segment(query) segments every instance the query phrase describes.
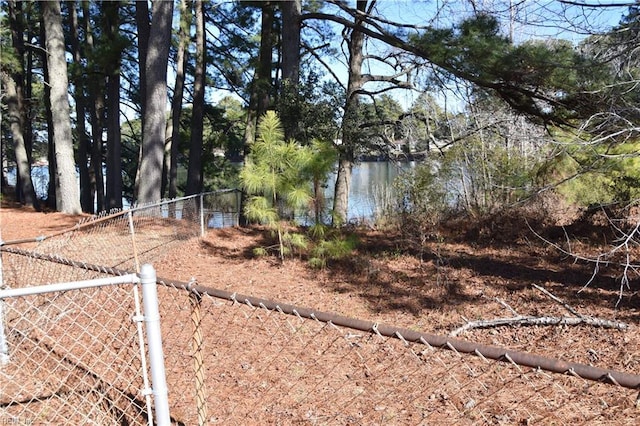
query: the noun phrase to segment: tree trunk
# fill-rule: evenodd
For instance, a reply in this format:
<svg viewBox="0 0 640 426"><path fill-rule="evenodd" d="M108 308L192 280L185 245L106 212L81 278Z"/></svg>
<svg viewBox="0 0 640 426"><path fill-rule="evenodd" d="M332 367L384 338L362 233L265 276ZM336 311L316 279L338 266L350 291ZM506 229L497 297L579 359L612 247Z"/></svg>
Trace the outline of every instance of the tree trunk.
<svg viewBox="0 0 640 426"><path fill-rule="evenodd" d="M77 121L76 124L76 129L78 141L78 164L80 183L80 201L83 212L92 212L94 208L89 170L89 157L90 141L86 129L85 121L86 111L86 106L84 90L83 68L81 68L82 56L80 47L78 14L75 6L75 2L69 0L68 7L70 12L71 44L76 67L72 77L74 81L74 97Z"/></svg>
<svg viewBox="0 0 640 426"><path fill-rule="evenodd" d="M117 59L117 63L107 70L107 115L106 119L107 131L106 174L106 192L105 196L106 210L122 209L122 194L123 188L121 158L122 154L120 124L120 69L121 51L109 55ZM112 41L111 46L118 46L117 40L119 27L119 2L104 2L104 9L106 20L106 34L108 39Z"/></svg>
<svg viewBox="0 0 640 426"><path fill-rule="evenodd" d="M102 136L103 131L104 99L103 94L105 89L103 83L103 73L94 61L89 61L90 68L87 74L87 91L88 95L87 100L89 112L89 118L91 129L91 134L90 143L88 147L90 156L89 161L89 189L91 201L91 212L104 210L104 192L102 168L102 149L103 145ZM86 51L92 51L95 49L94 44L93 31L88 2L82 2L84 22Z"/></svg>
<svg viewBox="0 0 640 426"><path fill-rule="evenodd" d="M56 197L57 187L57 169L55 157L55 145L54 130L51 102L51 91L50 85L44 84L44 103L46 118L47 130L47 150L48 166L49 184L47 190L47 207L54 210L56 209L57 201ZM50 81L50 75L48 67L48 63L45 52L43 56L43 75L44 81ZM41 20L41 40L46 40L44 20Z"/></svg>
<svg viewBox="0 0 640 426"><path fill-rule="evenodd" d="M280 2L282 13L282 29L281 33L282 45L282 78L280 90L280 100L285 102L285 106L281 111L281 119L285 132L285 139L296 138L300 131L299 122L295 105L287 105L286 103L298 99L298 90L300 63L301 0L294 0Z"/></svg>
<svg viewBox="0 0 640 426"><path fill-rule="evenodd" d="M177 53L177 59L176 80L172 102L172 113L170 129L170 135L169 146L165 148L168 153L168 161L164 160L168 171L168 197L173 200L177 195L177 159L179 151L180 139L180 119L182 112L182 105L184 89L185 73L185 69L188 61L187 48L190 41L190 27L192 18L191 7L191 2L186 0L181 0L181 23L179 33L179 43Z"/></svg>
<svg viewBox="0 0 640 426"><path fill-rule="evenodd" d="M1 75L5 88L5 93L10 130L12 135L15 152L16 162L16 200L21 203L35 208L39 207L31 176L31 169L30 136L26 132L31 127L27 118L27 107L25 101L25 90L24 73L21 66L10 74L3 70ZM8 2L9 10L9 23L12 39L12 43L20 60L24 58L25 51L24 44L23 3L12 0Z"/></svg>
<svg viewBox="0 0 640 426"><path fill-rule="evenodd" d="M103 139L105 103L104 93L105 87L99 73L93 73L89 80L89 98L91 105L91 119L92 137L90 167L90 174L92 183L93 191L92 201L95 195L97 212L104 210L105 204L104 182L102 154L103 148Z"/></svg>
<svg viewBox="0 0 640 426"><path fill-rule="evenodd" d="M7 177L5 171L8 165L6 159L6 148L3 142L0 140L0 157L1 161L0 166L0 194L5 195L10 195L10 190ZM2 119L3 115L0 109L0 127L2 124Z"/></svg>
<svg viewBox="0 0 640 426"><path fill-rule="evenodd" d="M186 191L187 195L191 195L201 192L203 184L202 169L203 139L204 85L205 87L205 45L203 4L202 0L195 0L194 4L195 8L196 28L196 64L194 76L194 83L193 104L191 124L191 134L189 160Z"/></svg>
<svg viewBox="0 0 640 426"><path fill-rule="evenodd" d="M262 6L261 33L259 55L258 61L251 85L249 104L247 111L247 122L244 135L243 144L243 153L245 160L250 153L250 148L254 141L259 117L268 109L270 102L272 61L273 43L273 29L274 17L273 4L265 1ZM247 194L242 191L239 223L245 226L248 222L243 212L247 199Z"/></svg>
<svg viewBox="0 0 640 426"><path fill-rule="evenodd" d="M24 106L27 119L24 124L23 133L25 140L25 146L29 163L33 165L33 139L34 141L33 119L37 113L35 111L33 97L33 79L34 51L31 49L25 49L26 59L26 63L24 75L23 91L24 95L23 100L26 101ZM31 13L35 13L34 4L26 4L25 16L29 16ZM37 35L33 33L33 28L29 25L26 34L26 39L31 40ZM46 62L45 56L43 54L42 59Z"/></svg>
<svg viewBox="0 0 640 426"><path fill-rule="evenodd" d="M147 100L146 89L146 63L148 52L150 33L150 15L147 1L135 1L135 16L138 38L138 56L139 72L140 108L141 114L140 118L141 122L141 128L144 129L144 122L146 114L146 104ZM143 148L141 143L138 152L138 161L134 184L134 199L138 196L140 182Z"/></svg>
<svg viewBox="0 0 640 426"><path fill-rule="evenodd" d="M287 1L281 1L282 17L282 77L283 81L289 81L293 86L297 85L299 80L300 58L300 41L301 19L301 1L297 0Z"/></svg>
<svg viewBox="0 0 640 426"><path fill-rule="evenodd" d="M24 142L23 131L23 103L19 94L14 79L6 72L1 70L0 74L4 88L5 102L7 106L7 115L13 141L16 163L16 195L19 194L23 195L17 198L22 204L33 207L37 207L37 200L33 185L31 178L31 169Z"/></svg>
<svg viewBox="0 0 640 426"><path fill-rule="evenodd" d="M146 96L143 123L143 137L137 202L142 203L149 203L159 201L161 197L163 152L164 148L166 121L165 111L167 100L167 69L170 40L173 5L173 1L157 1L153 3L152 20L150 31L145 70L146 82L145 86Z"/></svg>
<svg viewBox="0 0 640 426"><path fill-rule="evenodd" d="M359 106L359 96L358 92L362 87L364 83L362 76L364 33L352 28L348 44L349 52L349 73L344 114L342 122L342 142L338 149L338 168L335 189L333 215L333 226L342 226L348 219L348 210L349 192L351 180L351 172L355 158L355 147L358 129L354 118ZM362 0L357 2L357 7L360 12L366 12L368 1ZM360 19L356 18L356 25L362 24Z"/></svg>
<svg viewBox="0 0 640 426"><path fill-rule="evenodd" d="M258 62L251 85L250 99L247 114L247 124L244 137L244 156L248 154L250 147L254 140L258 119L268 108L270 103L271 83L273 40L273 28L274 16L273 5L269 2L264 2L262 6L261 33L259 55Z"/></svg>
<svg viewBox="0 0 640 426"><path fill-rule="evenodd" d="M274 36L273 32L274 22L274 4L268 1L262 5L261 38L259 57L259 62L257 71L258 75L258 83L255 89L258 96L257 111L257 120L268 110L271 103L272 87L272 66L273 60L272 56L274 45Z"/></svg>
<svg viewBox="0 0 640 426"><path fill-rule="evenodd" d="M57 168L56 203L57 210L69 214L78 214L82 211L79 199L79 191L76 178L72 136L71 132L70 111L68 99L68 88L67 65L65 58L65 48L60 7L59 1L48 1L42 3L43 13L43 18L45 25L47 59L50 77L51 99L55 152L55 160Z"/></svg>
<svg viewBox="0 0 640 426"><path fill-rule="evenodd" d="M141 117L144 121L146 101L146 85L144 84L146 81L146 64L150 33L150 15L147 1L135 1L135 16L138 39L138 51L139 71L140 83Z"/></svg>

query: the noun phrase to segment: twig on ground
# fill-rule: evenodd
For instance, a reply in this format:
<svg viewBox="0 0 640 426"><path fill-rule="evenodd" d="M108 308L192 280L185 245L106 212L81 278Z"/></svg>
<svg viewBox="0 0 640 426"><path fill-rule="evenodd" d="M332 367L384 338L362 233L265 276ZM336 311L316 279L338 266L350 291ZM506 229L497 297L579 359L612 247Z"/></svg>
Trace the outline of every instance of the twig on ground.
<svg viewBox="0 0 640 426"><path fill-rule="evenodd" d="M511 306L501 299L497 297L494 299L504 307L509 310L516 316L520 316Z"/></svg>
<svg viewBox="0 0 640 426"><path fill-rule="evenodd" d="M542 287L535 284L532 284L532 286L560 304L571 313L577 317L580 318L584 319L585 317L569 305L563 301L558 297L554 295L550 292Z"/></svg>
<svg viewBox="0 0 640 426"><path fill-rule="evenodd" d="M580 325L582 324L611 329L626 330L630 327L627 323L603 319L588 317L545 317L523 316L518 316L507 318L499 318L491 320L487 320L471 321L448 334L452 337L458 336L464 332L472 329L485 328L491 328L503 326L521 325L524 326L547 325Z"/></svg>
<svg viewBox="0 0 640 426"><path fill-rule="evenodd" d="M630 327L628 324L621 322L582 315L575 309L547 290L533 283L533 287L540 291L562 306L576 317L530 316L520 315L509 305L496 296L495 300L512 312L515 316L508 318L500 318L489 320L485 320L469 321L465 318L463 318L467 323L448 334L453 337L458 336L464 332L472 329L501 327L502 326L511 326L515 325L528 326L542 325L546 326L557 325L587 325L611 329L626 330Z"/></svg>

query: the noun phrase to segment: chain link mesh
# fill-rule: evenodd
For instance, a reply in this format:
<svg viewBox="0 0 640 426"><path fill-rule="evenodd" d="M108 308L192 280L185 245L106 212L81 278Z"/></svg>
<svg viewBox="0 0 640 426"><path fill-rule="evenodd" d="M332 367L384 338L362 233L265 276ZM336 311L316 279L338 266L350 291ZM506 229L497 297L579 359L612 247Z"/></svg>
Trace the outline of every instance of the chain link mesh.
<svg viewBox="0 0 640 426"><path fill-rule="evenodd" d="M27 250L44 255L49 255L57 258L74 260L82 263L129 271L135 271L140 264L157 262L173 245L198 236L201 232L199 205L199 198L191 197L175 203L165 203L136 207L135 209L104 214L84 220L71 229L33 239L29 242L17 245L13 245L8 242L7 248L17 247L22 250ZM5 272L5 283L35 284L54 281L60 279L58 267L50 266L55 275L37 273L28 260L22 260L19 265L8 264L2 265ZM9 275L12 269L19 269L14 276Z"/></svg>
<svg viewBox="0 0 640 426"><path fill-rule="evenodd" d="M1 300L7 352L0 368L0 420L12 419L39 424L94 424L101 425L124 424L146 424L147 417L144 398L140 393L144 389L140 348L136 328L132 323L135 313L133 286L129 284L7 298Z"/></svg>
<svg viewBox="0 0 640 426"><path fill-rule="evenodd" d="M365 332L272 310L240 300L234 302L203 294L195 294L201 302L198 306L188 301L195 295L170 284L161 293L161 311L172 415L186 424L198 424L198 419L206 414L206 423L230 424L250 424L256 422L287 424L298 422L315 424L636 424L639 418L636 403L637 390L590 381L570 374L562 375L520 366L506 360L500 362L457 352L449 347L432 347L427 342L409 343L400 334L391 339L373 331ZM193 317L199 318L201 339L193 339ZM201 311L196 315L190 310L195 307ZM198 400L204 401L204 407L198 408Z"/></svg>
<svg viewBox="0 0 640 426"><path fill-rule="evenodd" d="M268 309L248 301L220 297L205 291L185 290L190 284L170 282L159 288L161 320L170 408L175 424L249 424L253 423L364 424L638 424L637 390L516 365L507 359L499 362L441 347L404 341L403 336L385 337L373 330L362 331ZM143 365L135 323L133 285L6 299L2 303L3 320L8 349L6 362L0 366L0 421L32 421L37 424L144 424L148 421L144 389ZM83 222L73 229L23 244L2 247L3 284L11 288L48 283L92 279L136 271L141 263L159 262L170 246L200 235L202 227L236 220L234 193L192 198L105 215Z"/></svg>

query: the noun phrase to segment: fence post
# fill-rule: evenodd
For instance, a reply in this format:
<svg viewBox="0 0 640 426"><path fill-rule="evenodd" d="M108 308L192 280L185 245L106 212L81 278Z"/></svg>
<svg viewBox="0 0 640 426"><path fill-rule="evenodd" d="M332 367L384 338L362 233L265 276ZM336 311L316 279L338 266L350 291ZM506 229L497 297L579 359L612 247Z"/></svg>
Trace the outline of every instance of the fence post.
<svg viewBox="0 0 640 426"><path fill-rule="evenodd" d="M191 320L193 328L192 343L196 391L196 401L198 417L198 426L204 426L207 422L207 413L203 354L203 348L204 342L202 330L202 324L201 304L202 296L197 292L192 290L189 295L191 307Z"/></svg>
<svg viewBox="0 0 640 426"><path fill-rule="evenodd" d="M4 300L0 298L0 366L8 363L9 361L8 345L5 332L4 305ZM0 251L0 291L4 286L3 275L2 254ZM2 241L0 236L0 242Z"/></svg>
<svg viewBox="0 0 640 426"><path fill-rule="evenodd" d="M0 366L7 364L9 361L9 350L5 332L4 307L4 300L0 298Z"/></svg>
<svg viewBox="0 0 640 426"><path fill-rule="evenodd" d="M203 207L203 202L204 194L201 193L199 197L199 203L200 219L201 237L205 237L205 221L204 217L205 215Z"/></svg>
<svg viewBox="0 0 640 426"><path fill-rule="evenodd" d="M148 264L143 264L139 273L143 296L144 318L147 334L147 340L152 380L152 392L154 396L156 424L160 426L170 425L171 420L169 410L168 398L161 333L156 280L156 272L152 265Z"/></svg>

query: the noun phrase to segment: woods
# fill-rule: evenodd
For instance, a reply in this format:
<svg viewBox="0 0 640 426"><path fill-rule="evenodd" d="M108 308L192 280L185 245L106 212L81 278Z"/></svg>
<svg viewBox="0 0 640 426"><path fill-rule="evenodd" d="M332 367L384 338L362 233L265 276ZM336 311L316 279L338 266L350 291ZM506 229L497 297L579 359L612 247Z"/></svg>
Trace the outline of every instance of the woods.
<svg viewBox="0 0 640 426"><path fill-rule="evenodd" d="M352 166L364 158L419 160L434 174L427 185L418 175L405 177L413 208L397 211L417 215L421 197L446 209L473 215L487 214L549 190L584 208L613 203L627 206L637 202L640 179L637 170L639 120L638 5L595 6L585 2L533 2L546 9L556 33L547 30L527 6L498 1L480 5L462 0L451 5L356 2L326 1L206 2L194 0L142 2L37 2L12 0L2 4L2 190L23 204L37 208L44 203L60 211L97 213L131 203L143 203L225 187L240 187L236 165L251 154L259 121L267 111L277 111L285 136L306 147L318 139L335 147L335 193L330 208L333 226L346 224ZM50 188L46 196L35 194L30 168L40 159L48 164Z"/></svg>

